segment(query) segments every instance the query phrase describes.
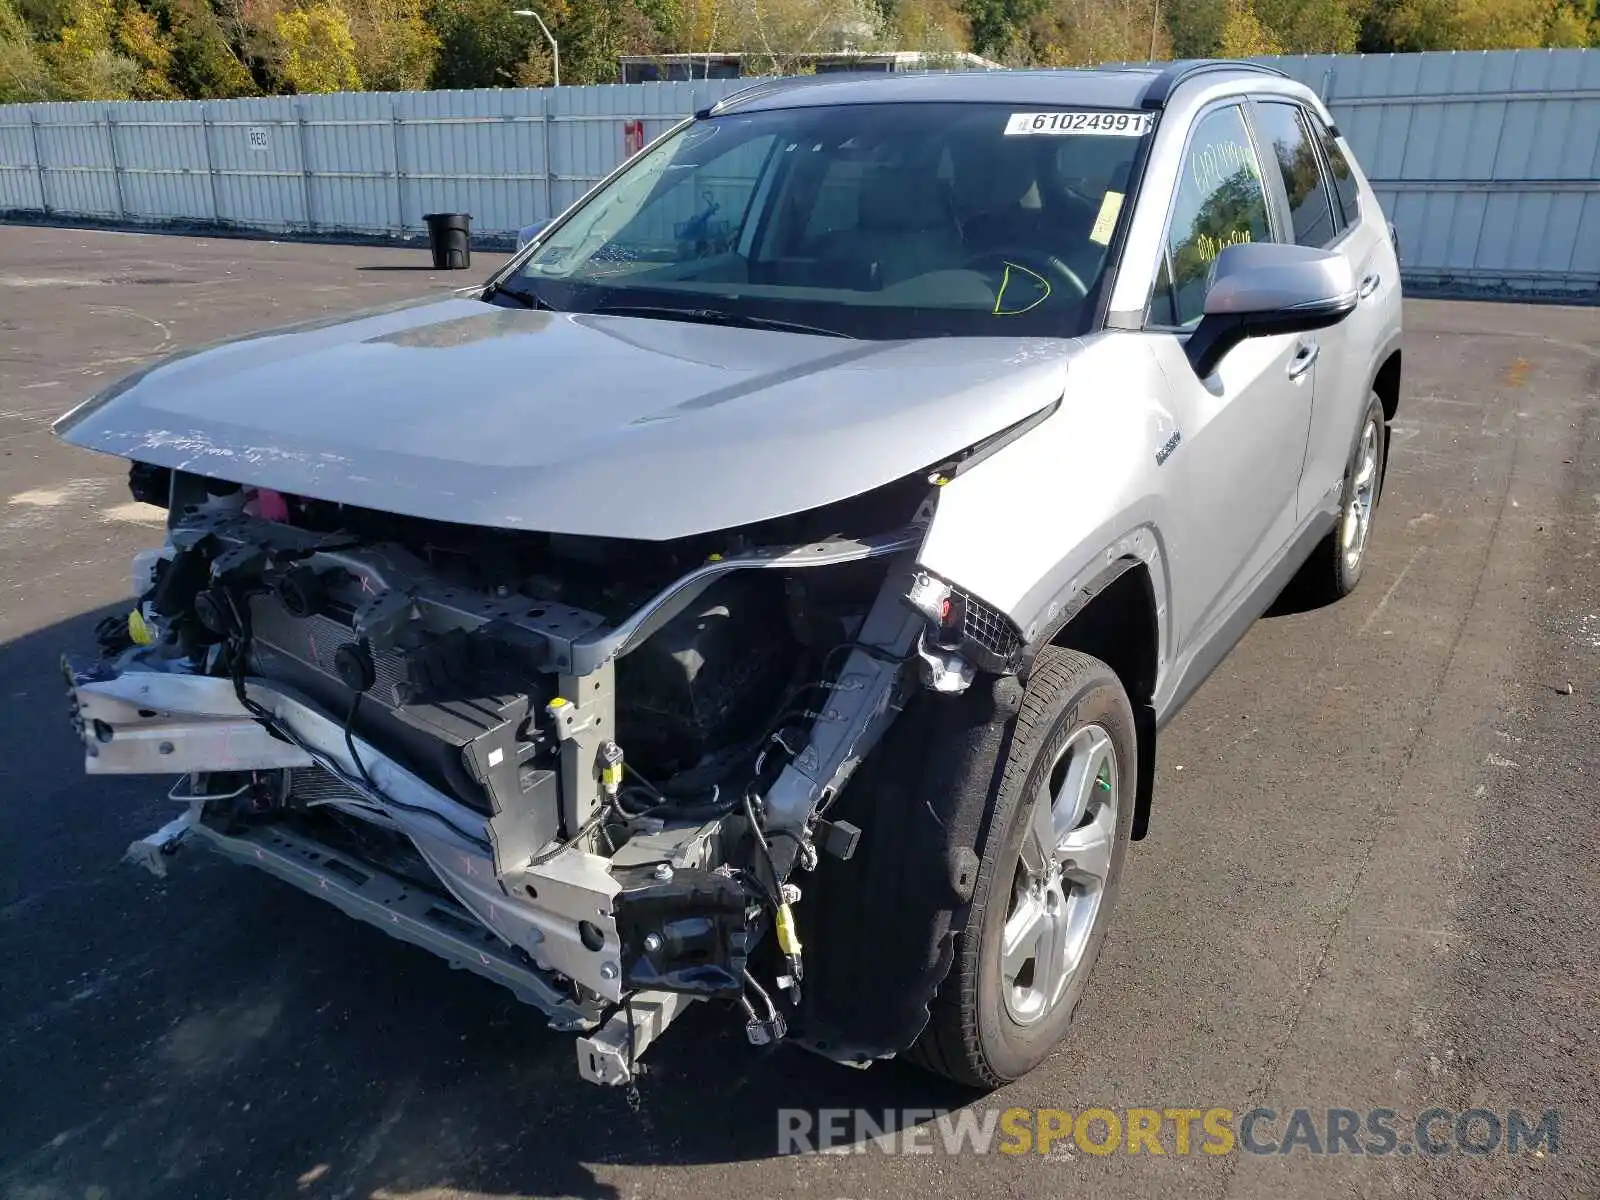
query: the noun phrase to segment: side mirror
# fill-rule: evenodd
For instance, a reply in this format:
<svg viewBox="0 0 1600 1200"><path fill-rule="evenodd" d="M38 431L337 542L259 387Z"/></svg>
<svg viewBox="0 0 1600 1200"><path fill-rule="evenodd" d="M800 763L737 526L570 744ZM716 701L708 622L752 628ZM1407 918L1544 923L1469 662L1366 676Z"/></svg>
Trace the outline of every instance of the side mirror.
<svg viewBox="0 0 1600 1200"><path fill-rule="evenodd" d="M532 242L553 223L553 218L544 218L520 229L517 238L517 250L520 251Z"/></svg>
<svg viewBox="0 0 1600 1200"><path fill-rule="evenodd" d="M1205 299L1204 314L1189 339L1185 351L1198 378L1207 378L1230 349L1248 337L1309 331L1337 324L1355 308L1358 295L1350 265L1342 255L1321 249L1274 243L1247 243L1224 248L1215 261L1212 283Z"/></svg>

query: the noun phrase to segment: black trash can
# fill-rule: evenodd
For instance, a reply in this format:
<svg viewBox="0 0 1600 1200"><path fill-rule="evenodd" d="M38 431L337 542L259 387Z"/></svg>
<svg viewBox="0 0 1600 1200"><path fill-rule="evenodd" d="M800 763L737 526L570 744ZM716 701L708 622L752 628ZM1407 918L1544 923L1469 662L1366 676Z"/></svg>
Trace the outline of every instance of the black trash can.
<svg viewBox="0 0 1600 1200"><path fill-rule="evenodd" d="M456 213L437 213L423 216L428 228L433 265L437 269L463 269L470 266L470 214Z"/></svg>

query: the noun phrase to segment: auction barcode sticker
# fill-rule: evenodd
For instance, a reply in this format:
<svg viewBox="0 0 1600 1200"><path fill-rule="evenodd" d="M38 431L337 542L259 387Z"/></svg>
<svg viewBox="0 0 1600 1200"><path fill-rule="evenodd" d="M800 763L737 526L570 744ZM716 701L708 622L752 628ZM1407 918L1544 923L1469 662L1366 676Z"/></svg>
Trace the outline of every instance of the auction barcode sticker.
<svg viewBox="0 0 1600 1200"><path fill-rule="evenodd" d="M1149 113L1069 111L1065 112L1019 112L1010 115L1004 132L1006 136L1033 135L1064 135L1141 136L1153 128L1154 116Z"/></svg>

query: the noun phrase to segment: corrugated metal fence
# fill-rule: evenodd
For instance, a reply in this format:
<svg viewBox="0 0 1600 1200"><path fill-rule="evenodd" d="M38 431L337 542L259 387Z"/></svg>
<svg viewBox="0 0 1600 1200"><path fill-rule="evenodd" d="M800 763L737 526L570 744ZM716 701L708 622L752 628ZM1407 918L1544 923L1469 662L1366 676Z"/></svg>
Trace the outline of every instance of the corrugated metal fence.
<svg viewBox="0 0 1600 1200"><path fill-rule="evenodd" d="M0 107L0 212L97 217L129 222L204 222L262 231L385 234L417 233L429 211L470 211L477 231L502 235L568 205L624 158L629 134L653 138L678 118L748 84L745 80L577 88L283 97L202 102L54 103ZM1600 288L1600 51L1561 50L1373 56L1311 56L1267 60L1318 90L1330 104L1401 235L1409 278L1590 291Z"/></svg>
<svg viewBox="0 0 1600 1200"><path fill-rule="evenodd" d="M1600 291L1600 50L1554 50L1369 56L1318 56L1269 60L1323 94L1400 234L1405 272L1411 279Z"/></svg>
<svg viewBox="0 0 1600 1200"><path fill-rule="evenodd" d="M737 80L605 87L401 93L355 93L215 101L52 103L0 107L0 210L143 221L194 221L273 231L397 234L421 230L423 214L437 211L470 211L476 230L504 233L568 205L624 158L624 126L638 120L649 139L689 112L736 88Z"/></svg>

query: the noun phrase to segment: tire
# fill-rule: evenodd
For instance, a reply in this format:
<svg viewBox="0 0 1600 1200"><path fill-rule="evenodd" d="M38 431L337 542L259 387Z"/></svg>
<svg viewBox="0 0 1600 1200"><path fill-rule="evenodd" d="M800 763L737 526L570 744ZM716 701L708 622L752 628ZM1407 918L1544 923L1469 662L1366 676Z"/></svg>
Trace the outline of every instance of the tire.
<svg viewBox="0 0 1600 1200"><path fill-rule="evenodd" d="M1386 421L1381 399L1372 392L1350 452L1340 496L1339 519L1335 529L1317 546L1294 580L1309 605L1330 604L1352 593L1362 577L1371 543L1372 524L1380 499L1386 464L1387 438ZM1360 521L1359 542L1353 551L1346 541L1356 521Z"/></svg>
<svg viewBox="0 0 1600 1200"><path fill-rule="evenodd" d="M1133 817L1137 764L1134 712L1117 677L1105 664L1086 655L1052 648L1040 653L1020 702L989 800L970 903L955 916L952 965L929 1009L929 1021L907 1057L918 1065L966 1085L989 1089L1026 1075L1048 1057L1064 1037L1104 938L1119 883ZM1060 898L1045 887L1034 902L1025 852L1037 860L1036 836L1091 842L1105 849L1098 901L1090 907L1075 899L1081 886L1069 878L1059 879ZM1058 914L1075 914L1069 926L1077 969L1057 989L1044 979L1045 937L1035 944L1034 966L1013 972L1018 958L1003 956L1007 925L1020 929L1059 898ZM1040 786L1060 781L1062 793L1089 797L1083 825L1070 831L1059 815L1048 834L1036 822Z"/></svg>

